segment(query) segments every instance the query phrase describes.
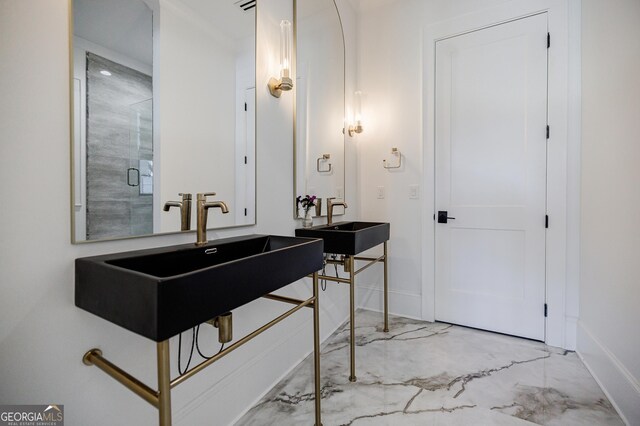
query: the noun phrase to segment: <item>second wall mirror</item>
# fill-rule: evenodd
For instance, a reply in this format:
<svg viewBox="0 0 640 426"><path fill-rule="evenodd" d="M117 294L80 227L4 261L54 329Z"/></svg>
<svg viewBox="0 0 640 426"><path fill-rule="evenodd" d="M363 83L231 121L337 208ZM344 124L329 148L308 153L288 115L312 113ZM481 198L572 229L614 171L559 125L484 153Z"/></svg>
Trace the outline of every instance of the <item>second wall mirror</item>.
<svg viewBox="0 0 640 426"><path fill-rule="evenodd" d="M334 0L294 0L296 44L296 119L294 137L295 169L294 192L296 196L314 195L322 200L320 215L326 215L327 198L345 199L345 135L343 131L345 119L345 45L340 15ZM295 218L304 215L295 206L294 211ZM335 214L343 214L343 207L336 207Z"/></svg>

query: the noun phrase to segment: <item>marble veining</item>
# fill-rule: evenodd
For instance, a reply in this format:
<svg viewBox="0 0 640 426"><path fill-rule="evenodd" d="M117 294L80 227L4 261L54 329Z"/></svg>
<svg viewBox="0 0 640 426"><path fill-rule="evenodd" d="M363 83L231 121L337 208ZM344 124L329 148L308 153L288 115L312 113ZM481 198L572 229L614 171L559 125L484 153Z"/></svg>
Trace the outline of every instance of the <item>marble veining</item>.
<svg viewBox="0 0 640 426"><path fill-rule="evenodd" d="M322 347L322 412L324 426L372 425L624 425L619 416L575 353L547 346L543 343L440 323L432 323L391 316L390 333L382 332L382 314L362 310L357 312L356 333L357 352L356 364L358 381L352 384L348 379L349 370L348 323L335 332ZM244 426L269 424L296 425L313 423L313 390L312 359L308 357L235 424Z"/></svg>

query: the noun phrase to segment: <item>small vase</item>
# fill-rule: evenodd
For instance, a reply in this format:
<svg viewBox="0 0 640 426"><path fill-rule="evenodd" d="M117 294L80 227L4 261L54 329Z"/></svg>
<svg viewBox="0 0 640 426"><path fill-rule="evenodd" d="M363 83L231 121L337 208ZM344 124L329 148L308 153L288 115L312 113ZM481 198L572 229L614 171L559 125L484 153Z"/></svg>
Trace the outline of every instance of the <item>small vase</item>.
<svg viewBox="0 0 640 426"><path fill-rule="evenodd" d="M306 210L302 223L303 228L309 228L313 226L313 221L312 217L311 210L307 211Z"/></svg>

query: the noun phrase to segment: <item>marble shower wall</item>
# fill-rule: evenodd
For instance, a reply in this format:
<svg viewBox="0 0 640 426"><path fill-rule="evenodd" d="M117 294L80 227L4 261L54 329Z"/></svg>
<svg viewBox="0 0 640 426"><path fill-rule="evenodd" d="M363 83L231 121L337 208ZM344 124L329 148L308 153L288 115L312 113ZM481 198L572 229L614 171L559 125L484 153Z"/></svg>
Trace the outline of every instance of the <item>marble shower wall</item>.
<svg viewBox="0 0 640 426"><path fill-rule="evenodd" d="M152 115L151 109L152 87L152 77L94 54L87 52L87 127L86 131L87 155L87 240L122 236L150 234L153 230L152 194L141 194L140 187L127 185L127 169L131 167L140 168L138 160L153 160ZM100 71L107 71L112 75L104 75Z"/></svg>

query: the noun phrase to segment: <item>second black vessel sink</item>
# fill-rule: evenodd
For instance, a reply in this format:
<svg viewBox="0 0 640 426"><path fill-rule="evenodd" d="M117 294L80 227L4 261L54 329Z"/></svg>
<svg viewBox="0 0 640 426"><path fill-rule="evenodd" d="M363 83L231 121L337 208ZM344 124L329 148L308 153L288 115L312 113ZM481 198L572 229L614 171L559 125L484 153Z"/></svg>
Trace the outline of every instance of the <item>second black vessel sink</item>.
<svg viewBox="0 0 640 426"><path fill-rule="evenodd" d="M355 255L367 250L388 240L390 236L390 224L382 222L369 222L356 221L352 222L339 222L329 225L322 225L309 228L300 228L295 230L296 237L316 238L320 238L324 240L324 252L336 254Z"/></svg>
<svg viewBox="0 0 640 426"><path fill-rule="evenodd" d="M210 241L204 246L196 247L192 244L75 259L75 305L138 334L160 342L194 326L263 296L321 269L323 262L323 241L303 238L261 235L251 235Z"/></svg>

